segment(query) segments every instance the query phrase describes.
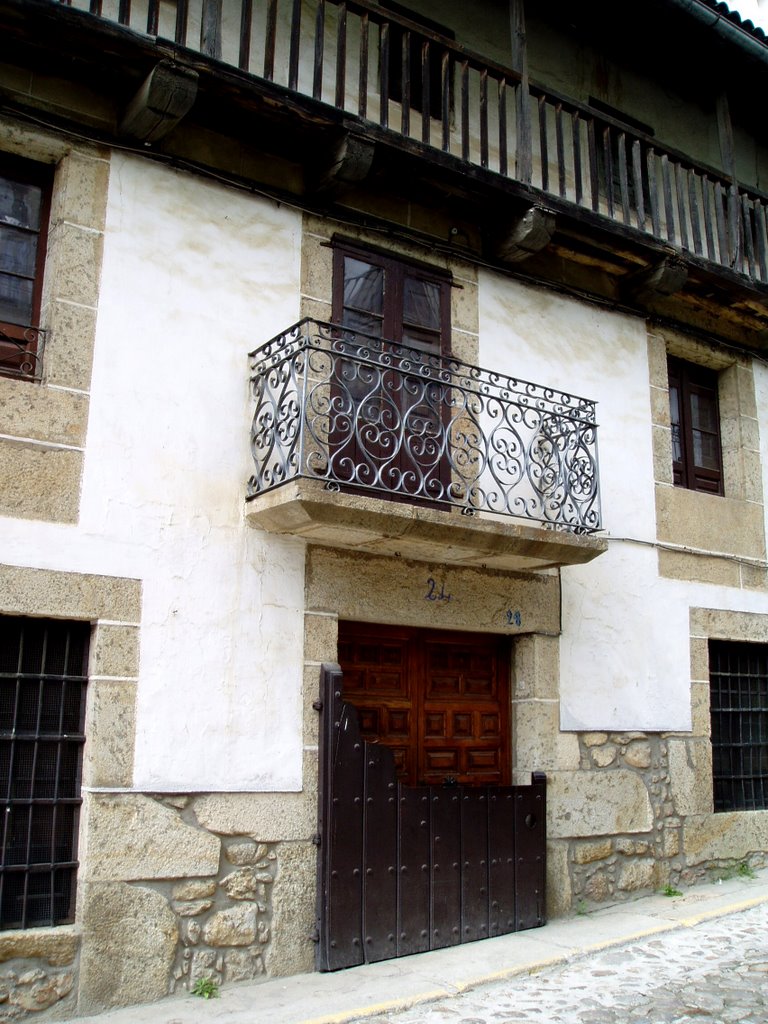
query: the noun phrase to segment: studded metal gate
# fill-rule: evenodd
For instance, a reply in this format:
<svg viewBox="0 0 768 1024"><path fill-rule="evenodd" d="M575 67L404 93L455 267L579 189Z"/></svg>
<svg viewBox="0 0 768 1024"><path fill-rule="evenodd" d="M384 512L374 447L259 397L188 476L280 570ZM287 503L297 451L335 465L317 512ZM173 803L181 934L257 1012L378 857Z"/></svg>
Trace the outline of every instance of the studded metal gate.
<svg viewBox="0 0 768 1024"><path fill-rule="evenodd" d="M320 754L318 897L318 970L327 971L402 956L544 925L546 780L543 773L534 773L530 787L405 786L397 781L392 754L386 747L360 740L356 710L342 701L342 674L338 665L322 666Z"/></svg>

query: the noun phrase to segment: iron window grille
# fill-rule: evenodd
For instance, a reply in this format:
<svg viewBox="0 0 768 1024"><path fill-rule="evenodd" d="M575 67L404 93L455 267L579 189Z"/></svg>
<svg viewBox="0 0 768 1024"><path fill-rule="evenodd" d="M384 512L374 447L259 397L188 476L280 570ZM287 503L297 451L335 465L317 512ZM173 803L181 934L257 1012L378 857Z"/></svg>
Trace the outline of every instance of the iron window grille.
<svg viewBox="0 0 768 1024"><path fill-rule="evenodd" d="M73 921L77 862L77 842L81 793L81 773L84 732L86 673L90 628L88 623L0 616L0 791L3 803L2 844L0 848L0 929L55 925Z"/></svg>
<svg viewBox="0 0 768 1024"><path fill-rule="evenodd" d="M710 699L712 742L714 806L715 811L752 810L768 808L768 645L756 643L716 641L709 642L710 674Z"/></svg>

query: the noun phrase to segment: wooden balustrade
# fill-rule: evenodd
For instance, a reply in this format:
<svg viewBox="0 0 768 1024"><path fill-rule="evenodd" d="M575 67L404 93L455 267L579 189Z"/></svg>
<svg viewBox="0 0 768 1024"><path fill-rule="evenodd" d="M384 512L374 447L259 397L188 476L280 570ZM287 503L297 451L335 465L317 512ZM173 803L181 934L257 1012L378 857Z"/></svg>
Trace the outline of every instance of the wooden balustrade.
<svg viewBox="0 0 768 1024"><path fill-rule="evenodd" d="M161 37L363 119L410 140L443 152L470 166L520 180L549 195L762 282L768 282L767 196L738 185L722 172L708 168L593 109L532 84L524 96L520 74L470 50L440 32L366 0L60 0L139 31Z"/></svg>

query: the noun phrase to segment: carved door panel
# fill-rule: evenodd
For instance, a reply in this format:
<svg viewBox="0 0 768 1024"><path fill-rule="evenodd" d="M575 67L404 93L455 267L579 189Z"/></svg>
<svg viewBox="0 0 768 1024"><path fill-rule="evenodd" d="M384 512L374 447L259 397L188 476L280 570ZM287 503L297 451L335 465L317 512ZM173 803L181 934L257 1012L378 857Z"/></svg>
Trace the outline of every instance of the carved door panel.
<svg viewBox="0 0 768 1024"><path fill-rule="evenodd" d="M508 785L510 777L508 724L509 682L509 646L505 638L441 631L341 622L339 626L339 661L343 671L343 699L357 708L362 738L388 746L393 752L399 779L407 785L435 785L446 781L472 785Z"/></svg>

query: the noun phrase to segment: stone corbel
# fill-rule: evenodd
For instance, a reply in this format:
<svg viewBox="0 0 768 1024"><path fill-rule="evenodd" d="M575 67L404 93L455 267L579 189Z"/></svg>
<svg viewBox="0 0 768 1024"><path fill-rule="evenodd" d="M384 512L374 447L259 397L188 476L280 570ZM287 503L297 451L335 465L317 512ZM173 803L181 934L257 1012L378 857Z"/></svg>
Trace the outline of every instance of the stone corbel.
<svg viewBox="0 0 768 1024"><path fill-rule="evenodd" d="M493 255L502 261L512 263L522 261L539 252L549 244L555 229L555 215L541 206L531 206L515 220L503 234L495 233L492 245Z"/></svg>
<svg viewBox="0 0 768 1024"><path fill-rule="evenodd" d="M346 133L338 140L326 154L325 160L320 159L312 185L314 191L331 192L345 186L358 184L367 178L371 169L375 152L375 146L373 142L358 136Z"/></svg>
<svg viewBox="0 0 768 1024"><path fill-rule="evenodd" d="M632 298L638 300L650 299L669 296L679 291L685 286L688 276L688 271L683 261L675 256L669 256L664 258L658 263L644 270L631 275L624 284L624 291Z"/></svg>
<svg viewBox="0 0 768 1024"><path fill-rule="evenodd" d="M169 60L162 60L152 70L128 105L119 126L120 134L147 143L154 143L166 136L190 110L197 96L198 84L198 75L196 71L176 64Z"/></svg>

